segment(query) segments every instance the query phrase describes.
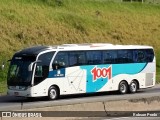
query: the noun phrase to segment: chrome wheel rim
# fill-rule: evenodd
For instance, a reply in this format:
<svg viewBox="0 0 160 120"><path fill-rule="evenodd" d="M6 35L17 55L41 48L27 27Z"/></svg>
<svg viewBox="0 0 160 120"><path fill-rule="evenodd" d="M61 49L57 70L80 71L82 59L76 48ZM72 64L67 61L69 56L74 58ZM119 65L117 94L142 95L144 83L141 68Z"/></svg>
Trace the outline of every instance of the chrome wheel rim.
<svg viewBox="0 0 160 120"><path fill-rule="evenodd" d="M132 82L134 83L131 83L130 88L132 92L135 92L137 88L136 83Z"/></svg>
<svg viewBox="0 0 160 120"><path fill-rule="evenodd" d="M120 89L122 93L125 93L126 91L126 85L125 84L121 84Z"/></svg>
<svg viewBox="0 0 160 120"><path fill-rule="evenodd" d="M51 99L55 99L56 97L56 90L52 89L50 91L50 97Z"/></svg>

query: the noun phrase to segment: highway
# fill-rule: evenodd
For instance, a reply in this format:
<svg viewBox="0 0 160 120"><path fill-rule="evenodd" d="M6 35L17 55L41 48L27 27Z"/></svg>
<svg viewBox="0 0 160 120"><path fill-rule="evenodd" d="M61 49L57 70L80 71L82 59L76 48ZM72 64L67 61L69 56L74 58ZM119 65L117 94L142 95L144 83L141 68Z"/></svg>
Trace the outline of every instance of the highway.
<svg viewBox="0 0 160 120"><path fill-rule="evenodd" d="M142 89L137 92L138 93L133 94L129 94L121 95L117 92L106 92L93 94L81 95L75 95L61 96L60 99L53 101L49 101L45 98L25 99L27 98L20 97L2 96L0 96L0 111L17 110L25 109L38 108L51 106L64 105L80 103L95 102L120 100L130 100L142 98L146 98L160 96L160 85L156 85L155 87L146 89Z"/></svg>

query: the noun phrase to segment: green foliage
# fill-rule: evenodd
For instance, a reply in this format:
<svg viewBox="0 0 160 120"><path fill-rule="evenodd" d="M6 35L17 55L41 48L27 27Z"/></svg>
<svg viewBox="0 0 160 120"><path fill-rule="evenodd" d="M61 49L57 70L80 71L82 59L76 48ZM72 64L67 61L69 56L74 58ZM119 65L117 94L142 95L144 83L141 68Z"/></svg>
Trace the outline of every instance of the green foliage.
<svg viewBox="0 0 160 120"><path fill-rule="evenodd" d="M3 61L7 64L5 70L0 70L0 89L3 84L6 84L6 79L8 64L6 61L12 57L13 53L23 48L35 45L51 45L67 43L84 43L103 42L117 44L132 44L149 45L154 46L157 60L157 82L160 81L160 56L159 52L160 40L160 5L157 4L121 2L114 2L110 0L45 0L0 0L0 44L0 66Z"/></svg>

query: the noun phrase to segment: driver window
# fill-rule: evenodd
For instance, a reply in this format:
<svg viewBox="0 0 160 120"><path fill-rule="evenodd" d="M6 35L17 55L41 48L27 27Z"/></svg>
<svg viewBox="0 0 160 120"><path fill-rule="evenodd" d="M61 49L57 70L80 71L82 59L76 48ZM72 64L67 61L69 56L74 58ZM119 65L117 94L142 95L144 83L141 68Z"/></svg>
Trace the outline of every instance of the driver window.
<svg viewBox="0 0 160 120"><path fill-rule="evenodd" d="M34 83L35 85L41 82L46 78L48 77L49 72L49 68L50 62L54 54L54 52L46 52L48 53L41 54L38 59L39 60L42 62L38 62L36 65L36 68L34 78Z"/></svg>
<svg viewBox="0 0 160 120"><path fill-rule="evenodd" d="M42 77L42 66L36 66L35 77Z"/></svg>
<svg viewBox="0 0 160 120"><path fill-rule="evenodd" d="M66 52L61 52L57 53L57 54L53 62L52 66L54 70L55 70L67 67L68 65L68 53Z"/></svg>

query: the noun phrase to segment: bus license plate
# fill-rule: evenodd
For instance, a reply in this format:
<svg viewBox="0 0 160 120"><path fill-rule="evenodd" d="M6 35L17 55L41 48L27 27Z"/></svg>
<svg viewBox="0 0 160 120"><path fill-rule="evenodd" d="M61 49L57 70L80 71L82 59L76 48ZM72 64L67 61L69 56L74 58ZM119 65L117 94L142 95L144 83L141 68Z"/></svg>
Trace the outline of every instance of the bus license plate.
<svg viewBox="0 0 160 120"><path fill-rule="evenodd" d="M14 92L14 95L17 96L20 94L18 92Z"/></svg>

